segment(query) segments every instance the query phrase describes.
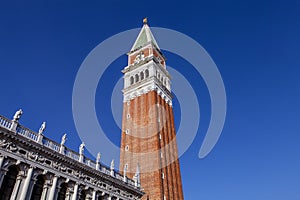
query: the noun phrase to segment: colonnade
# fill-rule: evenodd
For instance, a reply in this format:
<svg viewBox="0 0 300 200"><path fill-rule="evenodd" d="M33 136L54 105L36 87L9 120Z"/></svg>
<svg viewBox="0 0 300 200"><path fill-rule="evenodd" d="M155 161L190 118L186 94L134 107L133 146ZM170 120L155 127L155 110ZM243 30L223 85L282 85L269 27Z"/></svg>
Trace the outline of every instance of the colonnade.
<svg viewBox="0 0 300 200"><path fill-rule="evenodd" d="M15 162L10 160L10 158L6 158L0 155L0 200L121 200L121 199L103 191L98 190L86 186L77 182L69 180L68 178L58 176L41 169L28 165L19 161Z"/></svg>

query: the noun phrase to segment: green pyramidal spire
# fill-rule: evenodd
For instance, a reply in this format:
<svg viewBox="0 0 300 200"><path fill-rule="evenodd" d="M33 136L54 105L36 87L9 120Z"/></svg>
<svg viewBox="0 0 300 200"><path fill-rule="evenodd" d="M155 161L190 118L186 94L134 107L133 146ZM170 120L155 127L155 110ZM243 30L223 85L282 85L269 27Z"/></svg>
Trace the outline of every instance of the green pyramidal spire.
<svg viewBox="0 0 300 200"><path fill-rule="evenodd" d="M144 24L133 46L131 49L131 51L133 51L142 47L150 43L152 43L155 47L159 49L159 47L150 29L150 28L147 23L147 18L146 18L143 20Z"/></svg>

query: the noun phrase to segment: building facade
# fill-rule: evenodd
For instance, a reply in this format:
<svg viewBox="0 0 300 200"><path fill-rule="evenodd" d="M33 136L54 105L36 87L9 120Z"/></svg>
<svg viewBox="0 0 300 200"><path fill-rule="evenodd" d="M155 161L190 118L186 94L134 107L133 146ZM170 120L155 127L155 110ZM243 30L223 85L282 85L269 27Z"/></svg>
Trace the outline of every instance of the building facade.
<svg viewBox="0 0 300 200"><path fill-rule="evenodd" d="M16 112L12 121L0 115L0 200L98 200L103 199L108 200L132 200L141 199L143 193L140 188L139 183L122 175L114 169L114 161L112 161L110 168L100 163L100 154L98 154L96 162L84 156L84 142L80 145L78 153L70 149L65 146L66 134L62 136L61 144L47 138L43 134L47 123L43 123L39 131L35 132L19 124L19 120L22 114L22 109Z"/></svg>
<svg viewBox="0 0 300 200"><path fill-rule="evenodd" d="M123 70L124 76L122 133L120 159L120 170L125 174L139 180L145 194L142 199L159 200L183 200L183 195L177 147L173 113L172 106L171 83L171 77L166 68L166 58L162 53L147 23L147 19L144 19L144 24L132 48L128 54L128 64ZM136 171L140 172L140 175L135 174Z"/></svg>

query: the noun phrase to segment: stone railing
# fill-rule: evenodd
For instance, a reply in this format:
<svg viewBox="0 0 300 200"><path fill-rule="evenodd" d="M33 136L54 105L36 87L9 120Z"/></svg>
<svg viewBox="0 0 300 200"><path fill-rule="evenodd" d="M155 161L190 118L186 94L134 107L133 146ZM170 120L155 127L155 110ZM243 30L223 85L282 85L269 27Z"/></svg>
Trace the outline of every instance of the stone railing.
<svg viewBox="0 0 300 200"><path fill-rule="evenodd" d="M6 129L14 132L26 138L42 145L52 150L67 156L68 157L76 161L84 164L96 170L97 170L97 166L96 168L97 163L94 161L84 156L84 158L82 162L80 162L80 154L54 141L44 136L27 128L0 115L0 127L2 127ZM99 163L100 165L98 172L99 171L108 175L110 175L117 179L122 181L126 181L127 184L133 187L135 187L135 182L131 179L128 178L124 179L123 175L116 170L113 170L113 174L111 169L107 166ZM12 130L13 124L17 124L16 129ZM61 148L63 148L63 151L61 151ZM41 135L42 139L40 141Z"/></svg>
<svg viewBox="0 0 300 200"><path fill-rule="evenodd" d="M17 128L16 132L20 135L21 135L27 138L28 139L32 140L36 142L38 141L38 133L35 132L20 125L18 125Z"/></svg>
<svg viewBox="0 0 300 200"><path fill-rule="evenodd" d="M42 144L47 147L57 152L60 152L60 144L45 137L43 137Z"/></svg>
<svg viewBox="0 0 300 200"><path fill-rule="evenodd" d="M10 129L11 128L12 122L8 119L2 116L0 116L0 127L7 128L5 129Z"/></svg>

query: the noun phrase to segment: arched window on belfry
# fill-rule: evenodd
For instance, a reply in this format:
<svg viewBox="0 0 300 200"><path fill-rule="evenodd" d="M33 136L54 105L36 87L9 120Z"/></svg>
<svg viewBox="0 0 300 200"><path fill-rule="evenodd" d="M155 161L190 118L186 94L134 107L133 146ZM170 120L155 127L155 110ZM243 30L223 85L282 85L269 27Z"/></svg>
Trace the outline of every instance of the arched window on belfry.
<svg viewBox="0 0 300 200"><path fill-rule="evenodd" d="M135 82L138 82L139 81L139 77L137 73L135 76Z"/></svg>
<svg viewBox="0 0 300 200"><path fill-rule="evenodd" d="M148 78L149 76L149 70L147 68L145 71L145 77Z"/></svg>
<svg viewBox="0 0 300 200"><path fill-rule="evenodd" d="M144 72L141 72L140 75L142 81L144 78Z"/></svg>
<svg viewBox="0 0 300 200"><path fill-rule="evenodd" d="M131 86L134 82L134 79L131 75L130 80L130 84Z"/></svg>

